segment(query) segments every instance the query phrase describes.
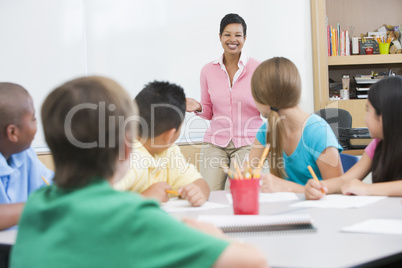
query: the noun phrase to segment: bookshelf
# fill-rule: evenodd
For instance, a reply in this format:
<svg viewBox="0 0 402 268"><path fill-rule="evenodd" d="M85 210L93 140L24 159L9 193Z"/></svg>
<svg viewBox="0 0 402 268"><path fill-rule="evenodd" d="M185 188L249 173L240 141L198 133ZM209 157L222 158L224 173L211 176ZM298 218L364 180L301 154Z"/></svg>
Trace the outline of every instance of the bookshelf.
<svg viewBox="0 0 402 268"><path fill-rule="evenodd" d="M365 127L364 119L365 111L366 99L357 99L334 101L329 101L329 77L339 83L343 74L349 74L352 82L352 77L357 74L370 74L371 71L382 72L386 71L390 68L398 75L402 75L402 54L377 55L328 56L326 18L328 15L328 24L334 26L340 22L341 29L350 31L353 36L360 36L361 33L371 32L378 28L384 24L394 25L400 25L402 22L402 1L398 0L311 0L311 12L312 32L313 56L314 94L314 110L330 107L348 110L352 116L352 127Z"/></svg>

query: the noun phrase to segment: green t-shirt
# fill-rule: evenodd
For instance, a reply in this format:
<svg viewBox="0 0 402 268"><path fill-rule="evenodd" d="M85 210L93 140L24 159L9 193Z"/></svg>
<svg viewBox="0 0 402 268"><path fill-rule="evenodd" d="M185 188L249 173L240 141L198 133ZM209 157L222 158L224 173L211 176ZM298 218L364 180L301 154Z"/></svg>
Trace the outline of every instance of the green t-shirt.
<svg viewBox="0 0 402 268"><path fill-rule="evenodd" d="M156 202L151 200L144 200L141 196L134 193L120 192L113 190L107 181L98 180L84 188L72 190L63 190L54 185L40 189L32 194L27 202L19 224L19 230L16 243L12 249L10 264L12 268L25 267L154 267L211 267L227 246L228 242L214 238L191 228L170 216L160 208Z"/></svg>

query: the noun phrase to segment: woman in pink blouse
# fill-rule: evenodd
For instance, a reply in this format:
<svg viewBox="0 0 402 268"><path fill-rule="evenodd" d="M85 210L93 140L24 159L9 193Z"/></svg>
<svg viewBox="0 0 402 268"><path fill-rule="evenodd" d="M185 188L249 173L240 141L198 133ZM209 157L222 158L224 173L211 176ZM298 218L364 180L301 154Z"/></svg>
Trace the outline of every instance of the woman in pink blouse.
<svg viewBox="0 0 402 268"><path fill-rule="evenodd" d="M201 103L191 98L186 98L187 112L195 112L198 116L211 121L210 125L205 134L203 147L201 153L203 160L200 164L200 172L212 190L221 190L225 188L226 176L221 166L229 166L233 168L235 159L239 165L245 165L245 159L248 154L257 132L262 123L260 114L255 105L251 92L251 77L260 62L243 54L242 49L246 39L246 33L247 27L245 21L238 14L228 14L221 20L219 37L224 51L222 56L216 60L207 64L202 68L200 77L201 91Z"/></svg>

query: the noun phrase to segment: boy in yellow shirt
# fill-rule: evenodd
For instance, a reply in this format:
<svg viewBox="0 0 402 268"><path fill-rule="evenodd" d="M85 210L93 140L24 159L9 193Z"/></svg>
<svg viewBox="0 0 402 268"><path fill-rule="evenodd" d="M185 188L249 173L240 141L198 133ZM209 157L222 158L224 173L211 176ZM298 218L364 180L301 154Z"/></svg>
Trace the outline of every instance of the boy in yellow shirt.
<svg viewBox="0 0 402 268"><path fill-rule="evenodd" d="M146 85L144 89L136 96L135 100L139 108L140 119L138 140L135 142L134 151L130 157L130 170L122 180L115 185L115 189L123 191L132 191L140 193L146 197L155 198L162 202L168 201L168 196L167 190L174 190L178 192L182 198L187 200L194 206L200 206L207 200L210 192L209 186L201 176L194 165L188 163L181 152L179 147L174 144L180 134L181 127L183 123L185 110L185 95L183 89L179 86L171 83L154 81Z"/></svg>

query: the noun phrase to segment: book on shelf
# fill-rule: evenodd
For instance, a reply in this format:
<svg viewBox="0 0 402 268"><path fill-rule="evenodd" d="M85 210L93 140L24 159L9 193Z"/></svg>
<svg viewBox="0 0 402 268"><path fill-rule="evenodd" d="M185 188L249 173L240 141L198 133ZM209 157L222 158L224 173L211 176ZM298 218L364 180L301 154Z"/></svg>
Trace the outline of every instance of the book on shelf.
<svg viewBox="0 0 402 268"><path fill-rule="evenodd" d="M358 94L355 96L359 99L367 99L368 98L368 94Z"/></svg>
<svg viewBox="0 0 402 268"><path fill-rule="evenodd" d="M372 76L370 75L355 75L354 77L356 84L373 84L381 80L382 79L376 78L372 78Z"/></svg>
<svg viewBox="0 0 402 268"><path fill-rule="evenodd" d="M350 42L349 31L345 30L341 30L340 25L338 22L337 27L333 27L329 25L327 25L327 36L328 52L328 56L350 56Z"/></svg>
<svg viewBox="0 0 402 268"><path fill-rule="evenodd" d="M356 91L361 92L366 92L367 94L367 91L371 88L368 86L362 86L360 87L356 87Z"/></svg>
<svg viewBox="0 0 402 268"><path fill-rule="evenodd" d="M232 236L239 236L271 234L314 232L316 231L313 221L310 215L306 214L295 214L293 215L277 215L273 216L263 215L200 215L198 218L199 221L208 222L213 224L222 229L225 234Z"/></svg>

